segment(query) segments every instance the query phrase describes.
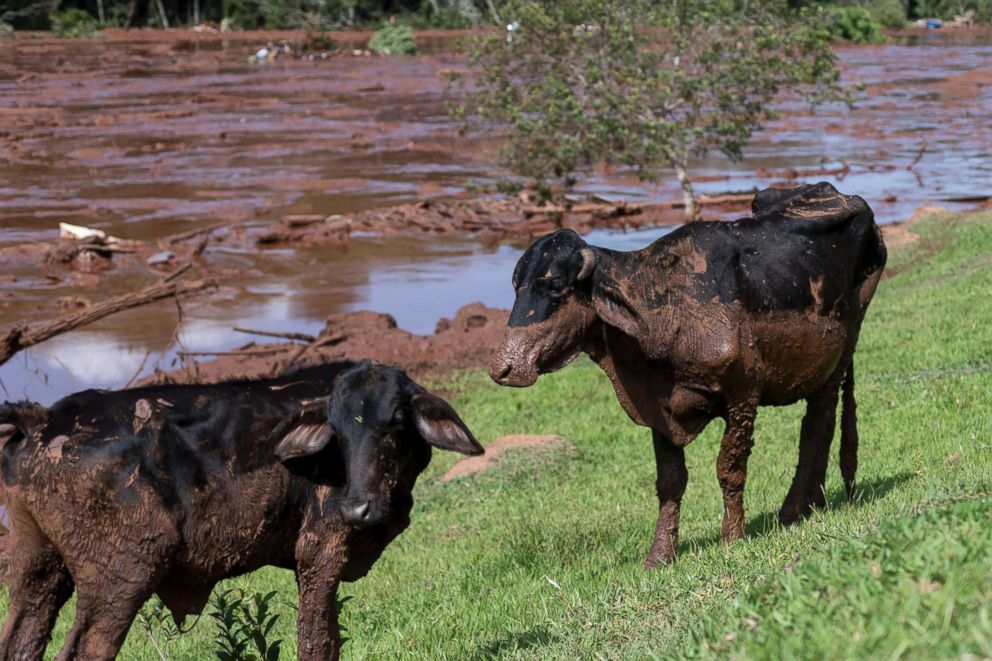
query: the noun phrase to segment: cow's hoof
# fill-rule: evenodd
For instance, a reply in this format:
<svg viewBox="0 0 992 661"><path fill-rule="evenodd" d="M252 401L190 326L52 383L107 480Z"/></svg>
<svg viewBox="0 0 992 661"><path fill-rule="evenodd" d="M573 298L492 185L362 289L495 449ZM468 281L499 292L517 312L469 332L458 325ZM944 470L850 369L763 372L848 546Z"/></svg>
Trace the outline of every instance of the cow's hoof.
<svg viewBox="0 0 992 661"><path fill-rule="evenodd" d="M799 521L802 517L800 513L796 511L791 511L781 510L778 517L780 524L785 527L791 526Z"/></svg>
<svg viewBox="0 0 992 661"><path fill-rule="evenodd" d="M658 566L671 565L675 560L675 554L667 555L651 556L648 557L643 564L643 568L650 569L657 568Z"/></svg>
<svg viewBox="0 0 992 661"><path fill-rule="evenodd" d="M783 508L779 514L779 520L782 526L790 526L798 522L811 516L813 509L810 503L806 503L799 511L792 509L787 510Z"/></svg>

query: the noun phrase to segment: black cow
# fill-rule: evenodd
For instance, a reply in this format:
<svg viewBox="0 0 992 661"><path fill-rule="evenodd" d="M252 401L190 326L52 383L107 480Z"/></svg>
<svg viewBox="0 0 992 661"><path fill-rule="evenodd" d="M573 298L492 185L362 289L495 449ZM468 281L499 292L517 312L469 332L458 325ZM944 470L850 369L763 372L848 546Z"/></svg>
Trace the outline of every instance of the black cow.
<svg viewBox="0 0 992 661"><path fill-rule="evenodd" d="M543 373L558 370L584 350L609 375L622 407L636 423L652 428L658 475L659 519L646 566L672 561L676 553L680 503L687 480L683 448L715 417L727 422L716 468L725 503L722 537L726 541L744 536L743 492L757 406L786 405L805 398L808 406L801 433L798 468L779 517L787 525L824 503L824 482L839 390L844 383L840 465L849 496L852 492L857 460L853 357L861 325L886 261L886 250L871 210L862 198L843 196L827 183L787 190L764 190L753 201L754 218L728 222L691 222L641 250L626 253L590 246L571 230L561 230L537 240L520 258L513 276L516 298L503 342L490 366L491 377L502 385L529 386Z"/></svg>
<svg viewBox="0 0 992 661"><path fill-rule="evenodd" d="M0 423L15 426L2 450L2 469L12 527L10 604L0 643L0 660L40 659L59 610L75 588L78 596L75 623L58 658L109 659L115 657L140 606L156 592L178 620L201 611L217 581L268 565L294 569L299 587L298 654L300 659L337 659L340 645L335 603L338 583L364 577L387 545L408 526L414 483L431 458L430 445L476 456L484 451L449 404L413 382L399 368L364 363L338 362L300 370L276 379L225 382L214 385L167 385L114 392L86 391L62 399L49 409L27 404L0 406Z"/></svg>

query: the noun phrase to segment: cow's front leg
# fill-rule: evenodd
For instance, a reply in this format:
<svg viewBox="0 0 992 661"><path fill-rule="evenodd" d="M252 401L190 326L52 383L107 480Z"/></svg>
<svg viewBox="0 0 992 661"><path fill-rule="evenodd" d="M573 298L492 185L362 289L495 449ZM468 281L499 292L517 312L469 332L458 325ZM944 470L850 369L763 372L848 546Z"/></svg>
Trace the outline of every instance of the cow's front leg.
<svg viewBox="0 0 992 661"><path fill-rule="evenodd" d="M757 403L749 401L732 405L728 412L726 430L722 440L717 462L717 475L723 493L724 513L721 538L725 542L743 538L745 533L744 506L744 493L747 471L747 462L753 443L752 435Z"/></svg>
<svg viewBox="0 0 992 661"><path fill-rule="evenodd" d="M299 598L297 644L297 656L301 661L338 660L340 655L341 641L336 600L339 581L338 577L329 578L318 566L298 567L296 574L299 591Z"/></svg>
<svg viewBox="0 0 992 661"><path fill-rule="evenodd" d="M688 478L683 447L675 444L664 434L657 430L652 430L657 469L657 478L656 487L659 503L659 514L652 546L644 565L650 569L662 563L667 564L673 561L677 552L680 509L681 500L685 490Z"/></svg>
<svg viewBox="0 0 992 661"><path fill-rule="evenodd" d="M299 605L297 621L297 656L301 661L336 660L340 655L341 642L337 606L337 590L341 580L345 561L346 540L333 529L318 526L318 530L303 533L297 545L296 552L297 565L296 576L299 592Z"/></svg>

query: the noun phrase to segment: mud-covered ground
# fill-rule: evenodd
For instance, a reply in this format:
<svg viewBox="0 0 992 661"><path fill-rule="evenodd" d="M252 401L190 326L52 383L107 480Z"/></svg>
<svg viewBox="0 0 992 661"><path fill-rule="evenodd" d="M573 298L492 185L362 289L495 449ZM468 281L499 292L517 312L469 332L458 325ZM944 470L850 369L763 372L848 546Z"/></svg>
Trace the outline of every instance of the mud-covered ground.
<svg viewBox="0 0 992 661"><path fill-rule="evenodd" d="M402 330L428 336L439 317L451 317L469 301L503 308L510 302L509 274L517 253L532 237L560 224L591 232L591 240L624 250L647 244L680 218L674 180L646 186L624 170L597 171L580 185L571 212L541 209L521 196L468 195L463 187L470 179L490 184L501 174L486 136L462 136L445 112L445 72L465 66L449 32L421 35L425 55L408 58L354 56L368 34L335 35L342 48L329 54L293 52L265 65L249 64L248 56L267 42L302 42L302 33L205 34L174 30L114 32L90 41L25 38L0 41L0 312L3 322L46 318L140 286L191 262L191 275L215 276L223 283L218 292L176 306L170 301L122 314L39 346L0 369L0 395L50 400L84 386L114 387L181 364L180 352L230 351L245 342L232 326L320 333L328 316L366 310L390 314ZM855 108L825 107L814 113L785 103L783 116L757 137L742 165L715 156L697 165L697 189L711 196L823 178L870 201L882 223L904 219L923 203L962 208L982 202L992 182L992 37L987 29L950 34L911 34L889 45L841 49L839 56L848 82L865 84ZM113 250L58 242L59 222L95 227L126 241ZM743 215L747 195L729 204L706 207L708 218Z"/></svg>

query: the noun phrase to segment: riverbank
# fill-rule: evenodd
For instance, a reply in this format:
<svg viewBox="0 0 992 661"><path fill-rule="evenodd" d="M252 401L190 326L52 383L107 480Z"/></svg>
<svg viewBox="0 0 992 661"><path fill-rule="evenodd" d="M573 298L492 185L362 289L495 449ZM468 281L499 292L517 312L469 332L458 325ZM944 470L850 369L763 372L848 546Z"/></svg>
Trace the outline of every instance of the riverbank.
<svg viewBox="0 0 992 661"><path fill-rule="evenodd" d="M920 238L892 251L889 276L880 285L863 330L857 356L857 394L861 445L857 497L847 504L835 463L828 471L828 507L795 527L783 531L774 518L794 467L801 406L762 409L757 422L747 490L747 539L726 547L719 542L721 495L712 477L722 427L712 424L687 450L690 481L683 503L680 561L650 573L641 567L657 512L649 434L625 417L605 376L586 359L523 390L499 388L478 368L458 371L432 383L452 392L454 405L484 445L509 434L557 435L569 441L507 450L489 470L446 481L444 477L456 459L439 452L417 485L413 522L363 581L346 586L342 622L347 631L345 658L559 658L566 656L722 658L733 653L764 658L776 655L776 641L801 639L803 656L838 658L892 657L897 651L915 657L989 656L992 631L980 608L992 595L981 525L992 490L988 402L992 400L992 298L992 212L923 217L907 228ZM295 652L294 583L289 571L267 570L229 583L260 591L278 590L275 637L282 638L285 659ZM209 656L215 632L206 616L177 641L151 630L170 659ZM122 653L130 659L156 656L148 633L135 626ZM69 625L69 612L60 617L53 646L63 640Z"/></svg>

